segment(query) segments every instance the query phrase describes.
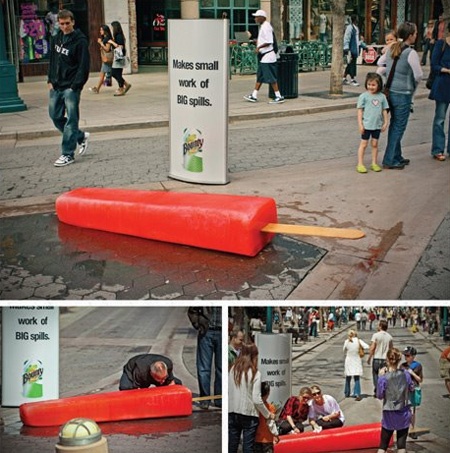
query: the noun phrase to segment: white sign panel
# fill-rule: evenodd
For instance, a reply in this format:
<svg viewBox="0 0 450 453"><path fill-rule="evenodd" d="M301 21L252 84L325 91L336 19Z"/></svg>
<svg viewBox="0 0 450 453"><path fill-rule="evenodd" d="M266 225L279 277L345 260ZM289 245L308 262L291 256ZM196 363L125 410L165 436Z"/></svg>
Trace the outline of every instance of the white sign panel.
<svg viewBox="0 0 450 453"><path fill-rule="evenodd" d="M182 19L169 20L168 30L170 101L170 177L188 182L211 184L226 184L228 180L227 152L228 146L228 39L229 20L202 19L194 20Z"/></svg>
<svg viewBox="0 0 450 453"><path fill-rule="evenodd" d="M291 395L291 391L292 343L292 338L291 334L275 334L255 333L255 341L259 351L258 364L258 368L261 373L261 380L269 382L271 388L268 400L278 408L282 407Z"/></svg>
<svg viewBox="0 0 450 453"><path fill-rule="evenodd" d="M2 406L17 406L27 402L35 402L59 398L59 309L55 307L3 307L2 312Z"/></svg>

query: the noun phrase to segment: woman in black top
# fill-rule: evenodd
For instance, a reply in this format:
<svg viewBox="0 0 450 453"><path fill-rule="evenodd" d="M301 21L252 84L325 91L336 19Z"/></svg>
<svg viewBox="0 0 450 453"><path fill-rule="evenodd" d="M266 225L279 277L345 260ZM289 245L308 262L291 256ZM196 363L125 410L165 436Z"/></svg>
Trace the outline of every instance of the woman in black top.
<svg viewBox="0 0 450 453"><path fill-rule="evenodd" d="M106 75L111 73L111 69L112 61L108 61L108 56L112 50L112 46L110 43L111 38L112 38L110 29L109 29L108 25L100 25L100 36L97 41L100 47L100 51L102 60L102 64L100 72L100 77L98 82L96 86L89 88L92 93L99 94L100 90L103 85Z"/></svg>
<svg viewBox="0 0 450 453"><path fill-rule="evenodd" d="M112 77L117 80L119 87L114 96L122 96L126 94L131 87L131 84L127 83L122 76L123 68L126 64L126 59L120 60L114 59L112 66ZM125 37L120 23L121 22L115 21L111 23L112 31L113 38L108 42L115 48L121 48L124 56L126 55Z"/></svg>

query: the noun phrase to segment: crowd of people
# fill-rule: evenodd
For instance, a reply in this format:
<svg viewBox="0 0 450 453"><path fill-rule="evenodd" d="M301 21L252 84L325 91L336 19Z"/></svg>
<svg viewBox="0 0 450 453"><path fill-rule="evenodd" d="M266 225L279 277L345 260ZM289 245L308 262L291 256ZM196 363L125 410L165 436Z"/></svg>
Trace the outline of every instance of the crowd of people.
<svg viewBox="0 0 450 453"><path fill-rule="evenodd" d="M242 438L242 453L262 452L267 453L273 451L273 445L279 441L279 436L287 434L296 434L304 432L306 423L314 432L319 433L323 430L342 427L345 421L344 415L336 399L332 396L323 392L317 384L301 388L298 396L292 396L288 398L277 417L275 406L267 401L271 392L269 383L261 380L261 374L258 368L258 347L253 343L242 343L238 346L235 341L243 331L237 330L232 335L234 345L230 344L229 365L228 410L228 425L229 453L237 453Z"/></svg>
<svg viewBox="0 0 450 453"><path fill-rule="evenodd" d="M321 387L315 384L301 387L298 394L289 397L279 411L269 402L270 386L268 382L263 381L258 366L258 347L253 343L241 343L229 348L235 352L229 356L228 423L229 453L236 453L242 440L242 453L259 452L269 453L273 451L273 446L280 441L280 436L303 433L307 429L318 434L323 430L343 428L345 422L345 416L336 398L322 391ZM387 332L387 322L381 321L378 333L373 335L370 347L357 337L357 331L351 330L344 345L345 357L345 397L355 397L356 401L361 401L361 390L358 378L362 375L362 357L358 349L370 349L368 364L373 359L374 397L382 400L380 441L378 453L385 453L396 431L398 453L404 453L408 434L413 438L417 437L414 431L409 432L411 425L414 429L416 408L421 402L417 395L421 395L420 387L423 381L422 365L416 360L417 350L410 345L401 352L393 346L393 339ZM353 392L349 391L352 376L355 380ZM238 338L243 331L234 331L233 339ZM400 362L403 354L405 362Z"/></svg>
<svg viewBox="0 0 450 453"><path fill-rule="evenodd" d="M428 307L373 307L369 309L355 309L350 307L317 309L301 307L288 307L280 311L281 322L289 323L302 318L309 319L312 315L327 319L331 313L355 321L355 328L349 329L343 345L344 363L344 379L343 388L344 398L350 398L357 402L372 397L381 401L381 429L378 453L386 453L395 432L397 452L405 453L407 438L417 439L416 422L416 412L422 401L422 387L424 380L423 366L417 359L418 351L412 346L401 348L395 345L393 336L388 332L389 328L427 328L428 324L438 323L438 312ZM297 394L292 395L275 409L270 399L270 385L264 381L258 368L258 350L251 336L244 334L248 329L234 326L230 333L228 361L229 371L229 453L236 453L242 436L243 441L242 452L272 452L275 444L286 435L300 434L307 431L319 434L322 430L337 429L345 425L345 417L337 397L323 391L317 384L303 385ZM440 373L450 394L450 346L440 356ZM360 389L364 363L371 367L373 390L369 396ZM358 337L358 333L364 330L369 331L375 329L368 343ZM250 337L251 344L244 342Z"/></svg>

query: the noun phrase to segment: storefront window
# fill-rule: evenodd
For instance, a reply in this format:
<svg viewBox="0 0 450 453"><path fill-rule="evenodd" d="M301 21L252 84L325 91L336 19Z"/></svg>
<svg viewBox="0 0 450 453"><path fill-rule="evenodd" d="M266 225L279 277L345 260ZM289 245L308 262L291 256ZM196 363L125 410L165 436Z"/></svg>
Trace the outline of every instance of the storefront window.
<svg viewBox="0 0 450 453"><path fill-rule="evenodd" d="M250 31L255 38L257 36L258 30L253 17L251 13L255 12L260 6L259 0L200 0L200 18L214 18L218 19L222 18L226 18L230 20L230 39L235 39L235 32L239 32Z"/></svg>
<svg viewBox="0 0 450 453"><path fill-rule="evenodd" d="M179 1L169 0L158 0L150 2L147 0L136 0L137 16L137 26L139 47L149 43L160 42L167 42L167 33L168 19L173 19L180 18L180 5Z"/></svg>
<svg viewBox="0 0 450 453"><path fill-rule="evenodd" d="M19 0L15 7L19 59L21 63L33 63L48 60L50 51L50 39L57 34L59 30L57 16L60 7L69 9L74 13L75 19L75 27L80 29L86 34L88 29L87 24L87 9L86 0L59 1L51 0Z"/></svg>

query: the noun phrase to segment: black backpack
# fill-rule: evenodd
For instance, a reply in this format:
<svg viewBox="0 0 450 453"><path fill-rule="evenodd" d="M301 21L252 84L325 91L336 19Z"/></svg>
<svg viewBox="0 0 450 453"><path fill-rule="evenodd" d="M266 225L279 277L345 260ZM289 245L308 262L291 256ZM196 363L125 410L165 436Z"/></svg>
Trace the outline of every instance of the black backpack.
<svg viewBox="0 0 450 453"><path fill-rule="evenodd" d="M278 45L275 34L276 33L272 32L273 36L273 49L276 54L277 54L279 50Z"/></svg>

